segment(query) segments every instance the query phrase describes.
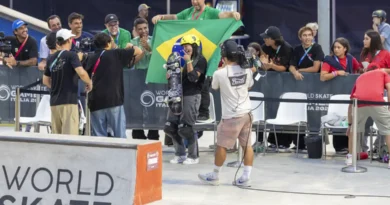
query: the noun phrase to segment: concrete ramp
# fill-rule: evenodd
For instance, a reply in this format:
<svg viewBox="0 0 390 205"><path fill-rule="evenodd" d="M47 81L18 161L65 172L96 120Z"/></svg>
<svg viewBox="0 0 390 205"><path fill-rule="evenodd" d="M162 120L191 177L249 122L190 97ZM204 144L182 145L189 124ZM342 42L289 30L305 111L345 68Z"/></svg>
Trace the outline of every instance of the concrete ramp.
<svg viewBox="0 0 390 205"><path fill-rule="evenodd" d="M2 154L0 164L0 204L63 205L113 205L143 204L162 199L162 160L161 143L141 140L120 139L46 134L9 132L0 134L0 149Z"/></svg>

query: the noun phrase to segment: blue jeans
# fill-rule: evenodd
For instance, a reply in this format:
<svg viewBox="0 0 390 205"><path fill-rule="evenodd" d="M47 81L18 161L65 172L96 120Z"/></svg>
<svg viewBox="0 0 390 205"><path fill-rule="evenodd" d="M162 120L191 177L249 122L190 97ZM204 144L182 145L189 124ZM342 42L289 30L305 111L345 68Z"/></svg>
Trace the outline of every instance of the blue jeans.
<svg viewBox="0 0 390 205"><path fill-rule="evenodd" d="M91 124L92 136L100 136L105 137L109 134L107 132L108 128L111 128L113 132L113 136L116 137L122 138L126 138L126 119L123 104L122 106L118 106L110 108L103 109L92 112L91 113Z"/></svg>

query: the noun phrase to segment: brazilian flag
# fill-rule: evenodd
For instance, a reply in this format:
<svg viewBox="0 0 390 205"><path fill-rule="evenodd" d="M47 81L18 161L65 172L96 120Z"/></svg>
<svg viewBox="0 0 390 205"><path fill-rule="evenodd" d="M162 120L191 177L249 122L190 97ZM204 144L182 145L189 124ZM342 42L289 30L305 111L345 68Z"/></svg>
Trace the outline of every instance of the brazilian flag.
<svg viewBox="0 0 390 205"><path fill-rule="evenodd" d="M163 66L172 52L178 52L183 55L182 48L180 44L180 41L183 36L191 34L197 36L200 40L202 53L208 62L207 75L212 76L218 65L221 57L220 54L220 44L231 37L231 36L239 27L243 26L243 22L232 19L204 20L191 21L189 20L159 21L155 26L152 44L152 54L148 70L147 72L146 83L167 83L166 76L166 71Z"/></svg>

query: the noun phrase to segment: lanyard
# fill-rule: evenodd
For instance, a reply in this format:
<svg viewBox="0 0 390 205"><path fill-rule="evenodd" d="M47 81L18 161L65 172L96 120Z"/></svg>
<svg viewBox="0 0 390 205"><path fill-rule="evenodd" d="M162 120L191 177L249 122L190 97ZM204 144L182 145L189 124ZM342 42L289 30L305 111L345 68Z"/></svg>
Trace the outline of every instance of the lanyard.
<svg viewBox="0 0 390 205"><path fill-rule="evenodd" d="M27 36L22 44L18 49L18 50L15 55L14 58L16 59L19 55L20 53L23 49L26 43L28 38L30 37L28 36ZM18 41L18 39L15 40Z"/></svg>
<svg viewBox="0 0 390 205"><path fill-rule="evenodd" d="M115 44L119 47L118 43L119 41L120 31L118 28L118 32L115 40Z"/></svg>
<svg viewBox="0 0 390 205"><path fill-rule="evenodd" d="M102 56L105 51L106 50L103 50L100 55L94 66L92 73L92 75L93 77L95 73L97 68L100 63L101 56Z"/></svg>
<svg viewBox="0 0 390 205"><path fill-rule="evenodd" d="M273 59L274 61L276 59L281 47L282 46L278 46L278 47L276 51L275 55Z"/></svg>
<svg viewBox="0 0 390 205"><path fill-rule="evenodd" d="M337 62L341 65L338 58L339 57L333 56ZM346 65L345 69L349 68L348 67L348 59L346 59Z"/></svg>
<svg viewBox="0 0 390 205"><path fill-rule="evenodd" d="M57 62L59 58L63 52L65 50L61 50L61 51L53 62L50 66L50 72L52 72L53 67Z"/></svg>
<svg viewBox="0 0 390 205"><path fill-rule="evenodd" d="M205 5L204 8L199 12L198 13L197 17L194 19L194 16L196 12L195 10L192 15L192 20L197 20L198 20L198 19L205 9Z"/></svg>
<svg viewBox="0 0 390 205"><path fill-rule="evenodd" d="M300 65L306 56L312 61L313 61L310 56L308 56L309 51L313 48L312 47L311 45L305 52L303 56L301 58L298 64L298 67Z"/></svg>

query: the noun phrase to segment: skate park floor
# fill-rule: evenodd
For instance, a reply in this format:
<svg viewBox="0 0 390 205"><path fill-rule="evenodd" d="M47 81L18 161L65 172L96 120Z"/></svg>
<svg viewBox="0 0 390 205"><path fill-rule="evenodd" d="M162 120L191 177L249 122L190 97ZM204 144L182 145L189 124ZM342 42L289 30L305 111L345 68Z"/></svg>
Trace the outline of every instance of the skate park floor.
<svg viewBox="0 0 390 205"><path fill-rule="evenodd" d="M212 150L207 147L213 143L213 132L205 132L203 137L199 140L200 152L200 163L195 165L182 165L170 164L169 160L175 155L172 147L163 146L163 199L150 204L155 205L201 205L205 204L232 205L262 204L273 205L347 205L388 204L390 200L390 176L390 171L385 163L367 160L358 161L358 165L368 168L367 173L345 173L340 170L345 166L343 157L336 157L328 156L326 160L320 159L308 159L306 154L299 154L298 159L294 153L267 153L264 157L261 153L256 156L251 174L252 185L249 190L231 186L237 169L225 166L229 162L236 161L237 157L236 153L229 154L220 174L220 186L205 185L198 180L197 173L206 173L212 171L214 158ZM334 155L334 150L331 142L327 147L328 155ZM11 131L14 127L6 127L0 126L0 131ZM160 130L160 141L164 143L164 134ZM131 130L127 130L127 136L131 138ZM236 176L241 177L242 167ZM255 133L252 133L252 142L254 142ZM41 132L45 133L47 129L41 128Z"/></svg>

